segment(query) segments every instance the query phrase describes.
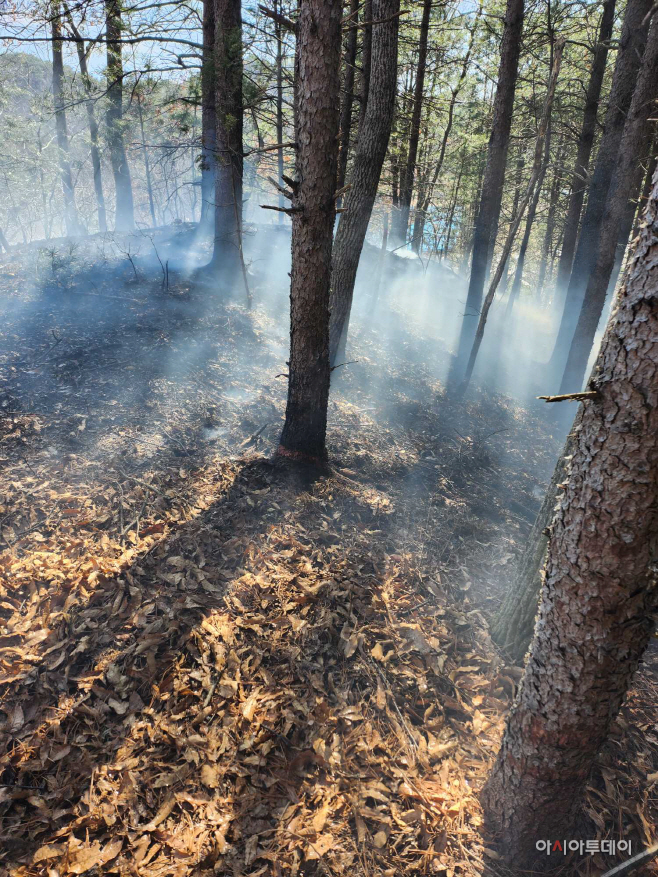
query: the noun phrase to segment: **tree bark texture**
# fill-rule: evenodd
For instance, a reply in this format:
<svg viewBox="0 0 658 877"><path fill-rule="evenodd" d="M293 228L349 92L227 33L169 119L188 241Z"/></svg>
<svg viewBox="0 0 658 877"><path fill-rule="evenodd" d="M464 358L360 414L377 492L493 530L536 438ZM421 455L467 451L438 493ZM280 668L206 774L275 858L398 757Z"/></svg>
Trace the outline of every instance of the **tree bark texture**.
<svg viewBox="0 0 658 877"><path fill-rule="evenodd" d="M345 198L346 213L342 214L336 236L332 266L331 316L330 327L330 355L332 365L336 364L338 357L344 354L357 269L375 199L388 144L394 111L397 76L398 22L399 0L373 0L372 14L378 23L373 26L372 59L369 98L365 116L359 130L351 178L351 187Z"/></svg>
<svg viewBox="0 0 658 877"><path fill-rule="evenodd" d="M403 185L400 192L400 197L399 209L394 213L396 226L393 231L393 239L398 244L403 244L406 240L416 167L419 140L427 57L428 39L432 0L423 0L423 7L420 28L412 112L410 124L407 154Z"/></svg>
<svg viewBox="0 0 658 877"><path fill-rule="evenodd" d="M504 855L518 869L530 868L536 856L536 839L571 837L587 776L617 714L654 627L658 600L655 559L658 555L658 184L656 180L644 223L593 372L597 397L584 403L567 481L552 528L539 616L518 697L510 713L497 760L481 796L490 826L497 833Z"/></svg>
<svg viewBox="0 0 658 877"><path fill-rule="evenodd" d="M123 132L123 66L121 41L123 29L121 0L105 0L107 52L107 99L106 122L108 144L115 186L115 231L130 231L134 229L134 206L130 171L125 148Z"/></svg>
<svg viewBox="0 0 658 877"><path fill-rule="evenodd" d="M358 19L359 0L350 0L349 28L346 37L344 51L344 63L345 67L341 100L340 129L340 140L338 164L337 189L342 188L345 184L350 144L355 77L355 70L357 49Z"/></svg>
<svg viewBox="0 0 658 877"><path fill-rule="evenodd" d="M211 227L214 214L215 192L216 130L217 124L215 106L215 75L214 56L216 35L215 30L215 0L203 0L203 40L201 82L201 106L202 123L201 146L201 209L200 224L204 227Z"/></svg>
<svg viewBox="0 0 658 877"><path fill-rule="evenodd" d="M52 5L51 16L52 51L53 55L52 66L52 84L56 131L61 181L64 204L64 213L65 227L67 236L78 234L80 230L78 220L70 162L70 158L64 95L64 69L63 65L61 24L59 3Z"/></svg>
<svg viewBox="0 0 658 877"><path fill-rule="evenodd" d="M361 126L366 112L370 86L372 51L372 40L373 0L364 0L363 9L363 19L361 55L361 69L359 81L359 129Z"/></svg>
<svg viewBox="0 0 658 877"><path fill-rule="evenodd" d="M574 326L582 303L585 288L596 259L598 241L610 184L618 158L621 139L627 114L629 110L646 43L648 24L645 20L650 9L652 0L628 0L618 51L603 132L594 170L588 187L587 204L575 253L559 330L549 367L552 372L562 373L574 332Z"/></svg>
<svg viewBox="0 0 658 877"><path fill-rule="evenodd" d="M563 300L563 293L568 283L573 261L579 224L587 183L589 164L595 136L599 103L605 71L610 41L613 29L616 0L605 0L599 27L598 39L594 50L576 156L570 187L570 194L564 228L563 243L558 265L557 282L558 296Z"/></svg>
<svg viewBox="0 0 658 877"><path fill-rule="evenodd" d="M466 304L453 372L454 377L460 376L474 339L488 268L489 256L499 219L520 52L524 13L524 0L507 0L505 20L491 134L488 146L487 159L473 241L471 272Z"/></svg>
<svg viewBox="0 0 658 877"><path fill-rule="evenodd" d="M326 458L326 426L330 377L329 354L329 298L339 131L339 85L342 3L338 0L301 0L297 32L295 107L296 177L292 203L292 220L291 323L288 398L279 451L281 455L322 461Z"/></svg>
<svg viewBox="0 0 658 877"><path fill-rule="evenodd" d="M215 27L214 60L216 132L215 149L215 217L214 248L212 265L221 272L226 286L231 285L240 269L242 238L243 158L243 82L242 25L240 0L214 0Z"/></svg>
<svg viewBox="0 0 658 877"><path fill-rule="evenodd" d="M572 341L559 393L578 391L585 380L585 371L603 308L617 249L617 245L629 199L632 190L641 157L650 136L650 119L654 112L658 91L658 17L653 17L642 64L621 140L617 164L614 170L604 210L604 217L601 225L595 262L587 282L584 301ZM632 214L629 222L627 217L625 230L628 235L632 227ZM638 191L641 184L641 174L636 182Z"/></svg>

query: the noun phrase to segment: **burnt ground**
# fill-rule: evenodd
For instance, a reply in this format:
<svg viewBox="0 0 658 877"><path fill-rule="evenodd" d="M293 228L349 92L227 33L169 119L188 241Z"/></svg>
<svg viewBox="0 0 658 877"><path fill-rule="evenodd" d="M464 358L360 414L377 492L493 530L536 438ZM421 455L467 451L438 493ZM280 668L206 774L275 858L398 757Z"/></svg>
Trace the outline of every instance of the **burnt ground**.
<svg viewBox="0 0 658 877"><path fill-rule="evenodd" d="M72 249L63 243L18 252L0 266L3 319L0 331L0 619L0 869L15 875L103 873L150 874L481 874L501 871L482 824L477 795L493 757L520 672L500 655L488 636L488 621L511 579L558 452L560 439L538 409L474 388L462 405L446 400L441 377L449 358L439 332L417 319L406 322L387 284L354 331L359 360L334 372L329 425L330 473L313 477L271 463L284 412L287 326L285 270L254 261L251 278L254 308L188 278L176 267L195 244L188 229L137 240L95 240ZM655 657L649 657L592 776L579 838L632 838L636 849L652 840L658 801ZM570 873L597 875L620 859L596 854L561 865Z"/></svg>

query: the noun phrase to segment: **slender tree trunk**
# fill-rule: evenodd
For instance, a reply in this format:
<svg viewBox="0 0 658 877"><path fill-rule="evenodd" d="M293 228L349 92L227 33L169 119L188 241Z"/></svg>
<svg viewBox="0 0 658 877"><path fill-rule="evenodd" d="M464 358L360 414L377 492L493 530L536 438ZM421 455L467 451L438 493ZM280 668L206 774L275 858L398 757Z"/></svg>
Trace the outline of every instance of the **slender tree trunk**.
<svg viewBox="0 0 658 877"><path fill-rule="evenodd" d="M465 311L454 365L450 382L453 386L459 380L474 339L477 317L480 312L490 253L492 249L499 218L515 92L524 15L524 0L507 0L505 20L492 126L488 147L486 167L474 233L471 271Z"/></svg>
<svg viewBox="0 0 658 877"><path fill-rule="evenodd" d="M372 40L373 0L364 0L363 9L362 45L361 50L361 67L359 83L359 119L358 123L360 128L366 112L370 86L372 51Z"/></svg>
<svg viewBox="0 0 658 877"><path fill-rule="evenodd" d="M452 195L446 222L446 238L442 255L445 260L449 251L454 215L456 208L462 178L464 169L464 161L462 155L462 160L457 178Z"/></svg>
<svg viewBox="0 0 658 877"><path fill-rule="evenodd" d="M564 228L563 243L558 267L557 282L558 296L563 297L562 290L566 291L571 271L582 207L587 183L589 164L596 131L598 108L605 71L610 40L612 34L616 0L605 0L601 17L597 42L595 46L586 96L582 123L575 162L572 175L567 213Z"/></svg>
<svg viewBox="0 0 658 877"><path fill-rule="evenodd" d="M2 228L0 228L0 245L7 253L11 249L9 244Z"/></svg>
<svg viewBox="0 0 658 877"><path fill-rule="evenodd" d="M508 589L500 609L491 627L492 638L506 655L518 665L522 664L532 637L538 605L549 533L559 495L575 445L579 421L577 417L558 460L550 483L534 524L526 540L526 547L519 563L514 581Z"/></svg>
<svg viewBox="0 0 658 877"><path fill-rule="evenodd" d="M78 234L80 230L77 213L71 169L64 95L64 74L62 50L62 40L60 10L59 3L53 3L51 9L52 57L52 85L61 182L64 202L64 215L66 232L67 236Z"/></svg>
<svg viewBox="0 0 658 877"><path fill-rule="evenodd" d="M404 184L400 193L400 207L395 216L395 227L393 231L393 237L397 244L403 243L406 239L413 191L419 140L427 57L428 39L432 0L423 0L423 7L418 46L418 57L414 87L413 105L409 133L408 148L404 178Z"/></svg>
<svg viewBox="0 0 658 877"><path fill-rule="evenodd" d="M296 178L292 201L292 219L291 324L288 395L285 422L280 441L279 453L284 456L321 461L326 458L326 426L330 377L329 354L329 298L338 150L339 115L339 89L342 0L301 0L297 28L295 108Z"/></svg>
<svg viewBox="0 0 658 877"><path fill-rule="evenodd" d="M537 285L537 298L540 297L545 281L554 233L557 208L562 181L563 165L563 160L565 149L565 142L563 141L560 146L556 159L552 185L550 192L546 225L542 247Z"/></svg>
<svg viewBox="0 0 658 877"><path fill-rule="evenodd" d="M123 37L123 29L121 0L105 0L107 52L107 99L106 122L108 144L115 185L115 231L130 231L134 229L134 206L130 171L125 148L123 132L123 70L122 47L120 41Z"/></svg>
<svg viewBox="0 0 658 877"><path fill-rule="evenodd" d="M469 384L484 333L489 310L493 300L522 218L538 184L544 161L544 144L550 124L551 111L564 48L564 40L559 39L554 46L554 59L536 141L531 176L525 193L520 203L517 216L512 222L495 272L484 301L462 383L459 387L458 394L462 396Z"/></svg>
<svg viewBox="0 0 658 877"><path fill-rule="evenodd" d="M563 377L560 392L578 391L584 380L586 367L602 311L615 256L618 238L637 165L650 132L650 118L655 109L655 102L658 97L658 17L654 16L649 34L642 65L621 140L617 165L613 175L604 209L604 218L601 225L596 260L587 283L583 305L572 342Z"/></svg>
<svg viewBox="0 0 658 877"><path fill-rule="evenodd" d="M150 164L147 146L145 140L145 135L142 104L142 97L138 94L136 99L137 103L140 131L142 142L143 154L145 169L145 175L151 218L153 228L157 225L154 202Z"/></svg>
<svg viewBox="0 0 658 877"><path fill-rule="evenodd" d="M397 77L397 57L399 0L373 0L373 15L378 24L373 25L372 64L368 107L359 133L351 178L352 186L346 196L346 212L342 214L335 240L332 268L330 343L331 365L335 364L344 354L357 269L375 199L390 134L395 103L395 92Z"/></svg>
<svg viewBox="0 0 658 877"><path fill-rule="evenodd" d="M105 202L102 181L102 175L99 145L99 132L94 109L94 103L92 97L92 82L88 72L87 57L85 50L84 41L75 25L68 7L65 3L64 8L70 30L75 40L82 82L87 98L85 102L90 138L90 154L92 165L94 186L97 208L99 230L102 234L107 231L107 223Z"/></svg>
<svg viewBox="0 0 658 877"><path fill-rule="evenodd" d="M382 280L386 261L389 232L389 214L387 210L384 216L384 220L381 249L377 267L373 296L373 306L377 302L380 293Z"/></svg>
<svg viewBox="0 0 658 877"><path fill-rule="evenodd" d="M357 45L359 0L350 0L349 28L345 42L344 53L344 60L345 68L341 103L340 126L340 141L338 163L337 189L342 188L345 184L348 159L349 153L354 91Z"/></svg>
<svg viewBox="0 0 658 877"><path fill-rule="evenodd" d="M546 143L544 157L537 181L534 194L529 207L523 236L517 261L514 278L506 309L506 319L510 319L515 302L519 295L521 289L527 251L546 172L550 157L550 147L551 133L549 128L546 137Z"/></svg>
<svg viewBox="0 0 658 877"><path fill-rule="evenodd" d="M470 32L469 44L463 61L459 79L452 91L448 111L448 116L442 139L438 157L431 183L427 188L424 199L420 200L420 210L417 206L415 215L412 242L412 250L417 253L420 251L426 214L429 207L435 186L443 166L447 145L453 127L455 105L467 73L476 33L482 9L481 4ZM459 178L460 182L464 167L464 155L463 152Z"/></svg>
<svg viewBox="0 0 658 877"><path fill-rule="evenodd" d="M518 697L510 713L498 757L481 797L487 819L498 838L504 857L518 870L532 867L538 857L537 840L571 838L588 775L622 703L653 630L658 602L655 562L658 551L658 261L655 254L658 235L658 185L649 203L644 226L595 367L596 397L584 406L570 466L570 475L552 527L538 621Z"/></svg>
<svg viewBox="0 0 658 877"><path fill-rule="evenodd" d="M215 74L214 55L216 35L215 30L215 0L203 0L203 40L201 82L202 119L201 150L201 209L200 224L204 229L211 228L214 216L216 152L216 135L217 123L215 107Z"/></svg>
<svg viewBox="0 0 658 877"><path fill-rule="evenodd" d="M280 21L275 18L276 60L276 129L277 143L283 143L284 120L283 115L283 34ZM283 148L278 148L277 153L277 168L279 185L283 186L284 161ZM274 0L275 12L281 13L281 0ZM284 207L283 195L279 193L279 207ZM284 214L279 212L279 225L284 222Z"/></svg>
<svg viewBox="0 0 658 877"><path fill-rule="evenodd" d="M211 265L213 269L221 271L225 286L229 288L234 281L240 269L242 221L243 175L243 105L242 82L243 74L241 0L215 0L215 75L216 151L215 227L214 250Z"/></svg>
<svg viewBox="0 0 658 877"><path fill-rule="evenodd" d="M559 330L548 368L553 374L562 373L574 333L574 327L582 302L585 288L596 258L598 240L610 183L618 158L619 148L625 121L631 102L646 43L648 24L645 19L650 9L652 0L628 0L609 100L604 129L593 174L588 189L587 204L578 241Z"/></svg>

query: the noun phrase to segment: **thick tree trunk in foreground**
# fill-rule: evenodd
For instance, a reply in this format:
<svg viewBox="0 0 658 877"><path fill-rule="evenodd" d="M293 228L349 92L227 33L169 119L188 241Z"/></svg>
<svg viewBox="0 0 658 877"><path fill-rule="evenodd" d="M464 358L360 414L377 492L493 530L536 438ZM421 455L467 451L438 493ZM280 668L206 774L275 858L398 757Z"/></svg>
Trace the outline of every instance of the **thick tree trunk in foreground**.
<svg viewBox="0 0 658 877"><path fill-rule="evenodd" d="M121 41L123 28L120 0L105 0L107 52L107 99L106 122L108 144L115 185L115 231L130 231L134 229L134 206L130 171L126 154L123 133L123 66Z"/></svg>
<svg viewBox="0 0 658 877"><path fill-rule="evenodd" d="M594 266L600 230L610 183L617 161L625 121L631 102L646 43L648 24L644 22L653 0L628 0L602 137L593 174L588 189L587 205L578 241L559 330L548 369L554 374L559 374L563 371L588 278Z"/></svg>
<svg viewBox="0 0 658 877"><path fill-rule="evenodd" d="M399 209L395 214L395 227L393 231L393 240L398 245L405 242L408 228L410 209L413 191L419 140L427 57L428 39L432 0L423 0L423 6L418 45L418 57L414 87L413 106L410 125L406 166L404 174L404 185L401 187Z"/></svg>
<svg viewBox="0 0 658 877"><path fill-rule="evenodd" d="M377 191L380 176L388 144L394 111L397 70L398 20L399 0L373 0L373 15L375 20L381 22L373 26L372 58L369 97L365 116L359 132L351 179L351 187L345 198L346 211L341 217L336 237L332 266L332 276L330 338L330 353L332 366L344 354L354 287L359 261Z"/></svg>
<svg viewBox="0 0 658 877"><path fill-rule="evenodd" d="M486 168L474 233L471 272L465 310L452 377L459 378L472 345L480 312L490 253L492 249L499 218L515 92L524 15L524 0L507 0L507 3L492 127L488 148Z"/></svg>
<svg viewBox="0 0 658 877"><path fill-rule="evenodd" d="M215 42L215 15L214 0L203 0L203 44L201 78L202 129L201 138L201 206L200 225L206 228L210 227L214 216L216 145L215 78L214 56Z"/></svg>
<svg viewBox="0 0 658 877"><path fill-rule="evenodd" d="M243 105L242 82L243 74L241 0L215 0L215 48L214 53L216 126L215 159L215 216L214 249L211 265L214 270L220 270L225 287L230 287L240 270L242 238L243 152Z"/></svg>
<svg viewBox="0 0 658 877"><path fill-rule="evenodd" d="M64 215L66 232L67 236L76 235L80 230L78 220L71 169L64 96L63 90L64 84L64 69L63 65L61 25L59 3L54 3L51 9L51 15L52 51L53 55L52 66L52 85L61 182L64 202Z"/></svg>
<svg viewBox="0 0 658 877"><path fill-rule="evenodd" d="M363 9L363 19L361 57L361 71L359 81L359 119L358 124L360 129L366 112L370 85L371 66L372 54L372 38L373 0L364 0Z"/></svg>
<svg viewBox="0 0 658 877"><path fill-rule="evenodd" d="M598 38L594 53L588 86L586 94L582 125L578 142L578 148L571 181L569 202L565 221L563 243L558 268L556 283L559 299L563 300L571 271L581 213L586 189L589 163L595 136L599 101L604 77L610 40L613 27L616 0L605 0L599 28Z"/></svg>
<svg viewBox="0 0 658 877"><path fill-rule="evenodd" d="M655 561L658 552L658 182L647 209L646 219L598 357L593 380L598 396L585 404L576 438L568 482L552 527L539 616L519 694L510 713L497 761L481 796L490 826L497 834L505 857L517 869L529 868L537 857L536 840L571 838L585 783L597 754L605 740L652 633L658 602Z"/></svg>
<svg viewBox="0 0 658 877"><path fill-rule="evenodd" d="M345 43L344 59L345 67L341 100L340 129L340 142L338 162L337 189L342 188L345 184L351 134L357 46L359 0L350 0L350 6L349 27Z"/></svg>
<svg viewBox="0 0 658 877"><path fill-rule="evenodd" d="M295 108L296 177L292 203L292 222L291 321L288 395L285 422L280 441L279 454L295 458L321 460L326 458L325 442L330 375L329 356L329 299L333 224L335 219L335 194L338 148L339 106L339 81L342 3L338 0L301 0L297 29Z"/></svg>
<svg viewBox="0 0 658 877"><path fill-rule="evenodd" d="M633 183L641 156L649 138L650 122L658 95L658 17L654 16L649 33L645 54L621 140L618 161L610 185L600 232L595 263L588 279L583 304L570 349L559 393L578 391L583 384L587 363L602 312L615 259L620 231L623 225L630 193L636 196L641 184L641 175L637 181L637 190L633 193ZM631 233L632 215L626 219L626 234Z"/></svg>

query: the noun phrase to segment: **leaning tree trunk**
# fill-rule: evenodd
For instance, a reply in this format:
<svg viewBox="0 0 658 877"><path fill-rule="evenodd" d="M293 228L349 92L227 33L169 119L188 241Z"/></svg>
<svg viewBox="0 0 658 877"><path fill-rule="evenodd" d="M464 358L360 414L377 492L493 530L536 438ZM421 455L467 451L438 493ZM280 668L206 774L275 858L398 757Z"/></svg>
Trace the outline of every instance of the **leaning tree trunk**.
<svg viewBox="0 0 658 877"><path fill-rule="evenodd" d="M123 132L123 65L121 40L123 36L123 28L121 0L105 0L107 55L107 105L106 116L107 138L115 186L115 231L130 231L134 229L134 206L130 171L125 148Z"/></svg>
<svg viewBox="0 0 658 877"><path fill-rule="evenodd" d="M211 265L212 269L221 271L225 288L230 288L241 267L242 239L243 155L243 84L242 25L240 0L215 0L215 38L214 63L215 77L216 151L215 172L216 176L214 249Z"/></svg>
<svg viewBox="0 0 658 877"><path fill-rule="evenodd" d="M329 354L329 299L333 226L335 218L335 194L338 148L339 113L339 85L342 0L301 0L297 28L295 106L296 180L292 195L292 223L291 322L288 395L285 422L280 441L279 454L294 458L321 461L326 458L326 426L330 377Z"/></svg>
<svg viewBox="0 0 658 877"><path fill-rule="evenodd" d="M345 184L346 174L349 154L354 91L357 45L359 0L350 0L350 11L347 36L345 42L344 62L345 66L341 103L340 124L340 141L338 162L337 189L341 189Z"/></svg>
<svg viewBox="0 0 658 877"><path fill-rule="evenodd" d="M550 124L551 112L564 49L564 39L562 38L555 43L553 64L550 75L542 114L535 144L532 169L530 179L518 209L518 215L514 217L507 235L495 272L484 300L462 382L453 392L456 397L463 396L470 382L483 337L489 311L499 284L521 221L527 207L539 183L541 172L545 161L542 157L544 153L544 144Z"/></svg>
<svg viewBox="0 0 658 877"><path fill-rule="evenodd" d="M373 17L379 23L373 24L372 57L369 96L365 117L359 131L350 187L345 200L346 211L341 217L336 237L332 267L330 342L331 365L335 365L338 358L344 354L357 269L378 187L381 172L389 140L394 110L397 75L398 20L399 0L373 0Z"/></svg>
<svg viewBox="0 0 658 877"><path fill-rule="evenodd" d="M63 90L64 76L60 11L59 4L55 2L51 9L52 54L52 84L60 173L64 203L64 217L67 237L79 232L79 227L71 169L64 96Z"/></svg>
<svg viewBox="0 0 658 877"><path fill-rule="evenodd" d="M610 39L612 34L616 0L605 0L599 28L585 100L582 125L578 141L577 153L571 181L570 194L564 228L562 248L558 268L556 284L558 295L562 300L571 271L582 207L584 199L590 158L595 137L599 102L606 66Z"/></svg>
<svg viewBox="0 0 658 877"><path fill-rule="evenodd" d="M610 186L599 237L597 257L586 286L585 297L572 342L563 377L560 392L565 393L579 390L584 380L586 368L603 308L616 253L618 239L637 166L650 131L650 119L655 109L655 102L658 97L658 17L654 16L651 26L641 70L634 93L620 145L618 162ZM628 229L632 226L632 217Z"/></svg>
<svg viewBox="0 0 658 877"><path fill-rule="evenodd" d="M562 183L563 159L567 144L563 140L557 153L553 178L549 199L548 210L540 259L540 264L537 282L537 300L541 295L546 277L549 256L552 246L558 202Z"/></svg>
<svg viewBox="0 0 658 877"><path fill-rule="evenodd" d="M532 528L526 540L526 546L519 563L514 581L508 589L499 611L491 627L491 636L504 653L518 665L522 664L533 634L543 576L548 538L558 499L558 492L562 486L573 449L579 422L577 418L558 460L550 483Z"/></svg>
<svg viewBox="0 0 658 877"><path fill-rule="evenodd" d="M413 190L420 133L420 129L427 58L428 38L432 0L423 0L423 8L421 20L418 47L418 57L414 87L413 106L410 124L406 167L404 173L404 184L400 192L399 201L399 208L395 213L395 225L393 231L393 238L396 245L404 243L406 239Z"/></svg>
<svg viewBox="0 0 658 877"><path fill-rule="evenodd" d="M537 857L536 841L572 837L584 788L597 753L605 741L654 628L658 601L655 560L658 555L658 183L656 179L643 228L599 354L592 383L598 395L584 404L568 479L551 531L539 618L518 696L509 716L497 760L481 796L490 827L496 832L505 858L517 869L531 868Z"/></svg>
<svg viewBox="0 0 658 877"><path fill-rule="evenodd" d="M215 0L203 0L203 41L201 79L202 128L201 141L201 206L200 227L211 228L214 214L215 187L216 140L215 83L214 50L215 46Z"/></svg>
<svg viewBox="0 0 658 877"><path fill-rule="evenodd" d="M597 253L598 241L608 192L618 157L621 138L645 48L648 26L645 21L653 0L628 0L602 137L593 174L588 189L587 204L578 241L559 330L548 368L552 374L559 374L563 371L588 278L593 268Z"/></svg>
<svg viewBox="0 0 658 877"><path fill-rule="evenodd" d="M524 12L524 0L507 0L505 20L491 134L489 140L486 166L473 240L471 272L464 316L451 380L452 384L461 377L465 362L473 343L478 317L481 307L490 254L499 220L520 52Z"/></svg>

